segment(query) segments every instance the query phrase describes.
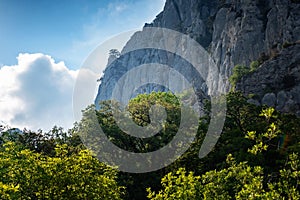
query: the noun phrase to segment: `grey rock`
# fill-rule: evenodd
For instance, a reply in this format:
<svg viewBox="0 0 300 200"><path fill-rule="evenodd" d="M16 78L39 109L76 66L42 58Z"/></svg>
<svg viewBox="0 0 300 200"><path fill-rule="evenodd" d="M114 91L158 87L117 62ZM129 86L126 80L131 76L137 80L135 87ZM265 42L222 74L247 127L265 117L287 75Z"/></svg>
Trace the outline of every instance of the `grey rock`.
<svg viewBox="0 0 300 200"><path fill-rule="evenodd" d="M275 106L280 110L291 111L291 107L295 108L294 113L299 112L300 98L299 92L300 72L299 68L300 44L295 44L300 41L300 3L293 3L289 0L272 0L256 1L242 0L238 1L234 0L167 0L163 11L159 13L152 23L145 24L145 27L162 27L167 28L187 34L201 44L210 54L220 71L219 77L213 77L204 84L204 80L195 75L192 69L182 65L178 59L174 58L170 59L168 55L151 51L130 54L125 58L111 65L106 69L100 85L95 103L108 99L113 86L122 75L134 67L145 63L154 62L173 64L175 69L179 69L194 80L199 82L197 88L201 90L201 94L207 95L207 85L215 85L218 91L228 92L231 87L228 80L232 72L233 67L238 64L243 64L247 66L253 61L267 57L269 60L262 65L259 69L243 78L237 85L237 89L242 91L245 95L252 94L257 94L261 102L265 96L265 101L269 104ZM144 42L139 40L141 33L138 32L131 37L121 53L129 46L138 42ZM151 86L140 89L146 92L153 90L165 90L159 86ZM294 44L286 48L282 48L283 44ZM221 84L220 80L224 80L225 84ZM274 93L274 95L266 95L266 93ZM287 103L290 98L289 105L287 108ZM127 80L128 84L132 80Z"/></svg>
<svg viewBox="0 0 300 200"><path fill-rule="evenodd" d="M281 50L276 57L270 59L264 63L254 72L247 75L240 80L237 84L237 90L241 90L245 95L252 94L256 94L262 101L266 94L272 92L277 95L276 103L275 106L277 110L287 113L292 113L296 114L300 109L299 107L300 103L300 44L295 44L287 48Z"/></svg>
<svg viewBox="0 0 300 200"><path fill-rule="evenodd" d="M296 109L297 111L297 107L295 103L292 99L288 99L286 103L285 102L285 106L282 110L283 112L288 113L293 113Z"/></svg>
<svg viewBox="0 0 300 200"><path fill-rule="evenodd" d="M265 94L263 98L261 103L263 104L261 105L267 105L269 107L274 107L276 102L276 95L273 93L269 93Z"/></svg>
<svg viewBox="0 0 300 200"><path fill-rule="evenodd" d="M276 108L277 110L281 110L283 109L285 104L288 99L287 95L285 91L280 91L277 95L277 104Z"/></svg>

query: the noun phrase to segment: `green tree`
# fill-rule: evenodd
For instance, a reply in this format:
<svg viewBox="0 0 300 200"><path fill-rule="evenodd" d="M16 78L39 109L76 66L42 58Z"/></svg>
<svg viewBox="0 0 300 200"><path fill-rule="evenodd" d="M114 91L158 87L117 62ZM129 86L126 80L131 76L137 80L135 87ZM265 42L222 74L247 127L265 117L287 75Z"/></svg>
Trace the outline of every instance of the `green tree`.
<svg viewBox="0 0 300 200"><path fill-rule="evenodd" d="M268 182L265 187L264 179L265 175L262 166L255 166L253 167L244 162L237 163L230 153L227 158L228 167L218 171L216 170L212 170L200 176L196 176L191 172L188 173L182 168L175 172L167 174L161 181L163 187L164 188L157 193L148 188L147 190L149 199L155 200L172 199L179 199L177 200L186 199L219 199L223 200L234 199L290 199L299 199L300 195L298 183L300 179L300 163L297 154L290 154L290 160L287 166L280 171L280 175L276 181Z"/></svg>
<svg viewBox="0 0 300 200"><path fill-rule="evenodd" d="M79 124L75 123L73 128L68 130L69 131L64 131L63 128L55 126L48 132L43 132L42 130L34 131L29 130L25 129L21 131L18 129L12 128L8 128L0 133L0 145L6 142L13 142L33 151L46 154L46 155L55 156L55 149L56 145L61 144L68 144L68 146L73 148L73 151L78 151L83 148L80 138L78 134L78 125Z"/></svg>
<svg viewBox="0 0 300 200"><path fill-rule="evenodd" d="M148 199L149 198L153 200L170 199L180 199L178 200L185 199L197 199L195 198L199 196L199 184L197 184L200 180L200 176L194 176L193 172L191 172L187 173L184 168L179 168L179 170L174 173L170 172L166 176L162 178L161 183L164 190L163 190L158 193L153 192L150 188L147 188L148 195Z"/></svg>
<svg viewBox="0 0 300 200"><path fill-rule="evenodd" d="M233 69L232 74L229 78L229 81L232 86L232 88L235 88L236 84L244 75L248 74L250 70L249 69L249 68L244 65L235 65Z"/></svg>
<svg viewBox="0 0 300 200"><path fill-rule="evenodd" d="M110 49L109 52L109 56L112 56L117 58L120 57L121 54L118 49Z"/></svg>
<svg viewBox="0 0 300 200"><path fill-rule="evenodd" d="M156 193L152 188L147 188L148 198L157 200L160 199L300 199L300 193L299 183L300 173L300 164L298 154L292 152L288 157L288 162L284 165L280 165L281 169L277 170L277 166L271 173L264 169L265 165L253 165L247 161L240 162L236 162L232 154L228 154L226 161L226 166L218 170L214 169L197 176L191 172L187 172L183 169L167 174L161 181L163 189ZM266 125L265 132L258 132L248 131L245 137L254 141L253 146L249 148L248 152L256 158L269 151L273 149L272 142L280 133L277 116L272 108L262 109L260 116ZM296 146L300 146L299 140Z"/></svg>
<svg viewBox="0 0 300 200"><path fill-rule="evenodd" d="M3 146L0 156L0 175L2 178L0 185L0 189L3 199L121 199L122 191L124 188L119 186L116 181L117 175L117 171L101 163L95 158L91 154L88 150L82 150L77 153L71 153L67 145L57 145L55 148L55 156L51 157L25 149L11 142L7 142Z"/></svg>
<svg viewBox="0 0 300 200"><path fill-rule="evenodd" d="M256 70L260 65L261 63L258 61L252 61L250 64L250 72L252 72Z"/></svg>
<svg viewBox="0 0 300 200"><path fill-rule="evenodd" d="M155 92L148 94L141 94L130 100L126 110L130 119L137 125L146 128L151 123L150 112L151 109L155 109L158 107L153 107L154 105L163 107L166 113L166 120L157 122L161 124L161 129L155 136L147 138L142 138L134 137L123 132L118 126L113 115L112 104L116 107L115 102L109 101L104 101L100 103L99 110L95 111L95 107L91 106L84 113L84 119L80 125L83 129L83 132L88 132L85 130L88 126L90 130L93 125L91 121L92 116L88 113L96 113L97 119L103 131L114 144L125 150L133 152L150 152L158 149L166 145L173 137L177 133L180 122L181 111L179 102L176 96L169 92ZM127 189L127 194L126 199L145 199L147 194L144 189L150 186L156 188L160 188L159 182L168 169L163 169L157 171L144 174L133 174L120 172L118 180L121 185L125 185ZM160 114L160 110L156 112L156 114Z"/></svg>
<svg viewBox="0 0 300 200"><path fill-rule="evenodd" d="M127 189L126 199L143 199L147 196L145 189L151 187L147 194L156 199L156 195L161 193L162 197L166 197L180 196L180 193L173 193L181 188L183 192L182 197L192 194L200 198L205 198L201 195L206 191L206 198L238 198L245 199L245 196L255 193L262 198L265 198L262 193L275 196L282 193L269 193L268 182L273 183L280 179L280 175L279 171L285 168L285 161L287 157L287 153L297 152L300 148L296 141L300 141L299 135L294 133L300 130L299 125L299 120L293 116L283 115L275 111L269 113L273 117L265 117L269 109L265 109L260 116L262 108L246 102L248 99L239 92L232 92L227 95L227 115L223 131L215 147L209 155L202 159L199 159L198 154L210 120L210 105L208 101L205 105L204 115L199 121L199 126L197 138L186 153L180 158L169 166L158 171L144 174L133 174L120 172L118 176L119 185L125 185ZM96 111L94 106L89 107L84 113L86 119L81 124L83 128L93 130L94 123L92 122L89 113L96 113L96 121L98 121L110 140L120 147L129 151L138 152L146 152L158 149L166 144L177 132L178 127L180 123L180 104L174 95L164 92L139 95L130 101L127 109L129 117L138 125L143 127L147 127L151 121L149 109L154 105L162 105L166 110L167 116L162 129L155 137L147 138L136 138L126 134L118 127L113 116L111 104L116 103L107 101L101 103L100 110ZM264 150L260 151L255 155L246 151L257 144L257 139L261 137L264 144L268 145L267 151ZM283 133L289 134L292 142L288 143L288 147L283 152L283 147L278 147L278 143ZM202 180L207 180L207 185L198 184L186 186L186 182L198 179L194 177L200 177L199 182ZM274 137L264 137L263 134L268 133L268 129L272 128L272 123L276 125ZM249 130L255 130L255 139L245 138L245 137ZM175 178L164 178L164 184L159 184L165 174L170 174ZM164 189L165 185L171 184L175 187L166 192ZM188 171L185 175L181 172L175 173L183 167ZM228 154L232 155L231 157L234 162L229 162L228 158ZM220 185L221 189L213 188L213 185ZM241 177L248 173L245 182ZM183 176L188 176L188 181L183 181ZM92 142L100 143L93 137L92 137ZM231 185L235 190L233 193L230 189ZM208 177L219 180L215 182ZM248 188L241 187L246 183ZM277 132L277 130L282 130L282 132ZM194 196L189 196L189 198L194 198ZM232 174L227 176L226 173ZM161 191L157 193L153 191Z"/></svg>
<svg viewBox="0 0 300 200"><path fill-rule="evenodd" d="M161 127L160 131L153 137L145 138L140 138L131 136L120 129L113 115L113 108L122 115L123 114L116 103L112 101L104 101L100 103L100 109L96 111L94 106L88 107L84 112L84 118L80 126L82 127L80 135L87 131L85 127L92 127L91 123L92 113L95 113L98 121L103 131L114 144L126 150L134 152L147 152L156 150L166 145L173 137L177 133L180 122L181 110L179 102L176 96L169 92L154 92L150 94L142 94L130 100L129 104L125 111L127 112L121 120L124 120L125 124L128 116L136 125L143 127L146 129L150 129L149 123L155 123ZM150 111L153 110L157 112L152 112L159 116L164 114L164 110L166 113L166 120L151 121L150 116Z"/></svg>

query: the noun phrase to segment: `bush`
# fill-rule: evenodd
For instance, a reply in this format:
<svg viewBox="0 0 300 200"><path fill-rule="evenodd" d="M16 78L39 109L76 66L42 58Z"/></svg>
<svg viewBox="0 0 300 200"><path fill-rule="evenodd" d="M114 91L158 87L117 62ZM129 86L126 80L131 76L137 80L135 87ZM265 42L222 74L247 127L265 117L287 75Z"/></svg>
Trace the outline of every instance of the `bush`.
<svg viewBox="0 0 300 200"><path fill-rule="evenodd" d="M261 63L258 62L260 61L252 61L250 65L250 72L252 72L256 70L260 65Z"/></svg>
<svg viewBox="0 0 300 200"><path fill-rule="evenodd" d="M282 161L285 161L279 166L272 165L272 171L268 171L265 160L261 163L254 164L251 160L259 160L268 153L272 153L280 135L284 129L280 130L280 120L283 115L278 115L273 108L267 108L262 110L259 116L262 121L266 122L264 127L265 131L261 132L251 131L244 131L246 139L255 142L248 148L248 152L253 156L250 160L241 161L237 161L236 157L234 152L227 154L226 162L222 168L210 170L199 175L194 175L194 173L183 168L180 168L175 172L168 173L161 181L162 188L156 191L151 188L147 189L149 199L154 200L158 200L171 199L175 200L186 199L246 199L300 199L299 183L300 179L299 142L296 149L285 155ZM274 155L280 156L280 149L277 149L277 153L271 156L275 159ZM246 157L248 156L243 153Z"/></svg>
<svg viewBox="0 0 300 200"><path fill-rule="evenodd" d="M119 186L117 182L117 173L116 169L110 167L100 162L92 156L91 152L87 150L81 150L80 152L71 154L69 147L65 144L55 146L55 156L52 157L26 149L11 142L6 142L0 150L0 199L74 199L121 199L122 191L124 187Z"/></svg>
<svg viewBox="0 0 300 200"><path fill-rule="evenodd" d="M244 65L237 65L233 68L233 72L232 74L229 78L229 81L233 88L237 85L236 84L242 77L250 72L249 68Z"/></svg>

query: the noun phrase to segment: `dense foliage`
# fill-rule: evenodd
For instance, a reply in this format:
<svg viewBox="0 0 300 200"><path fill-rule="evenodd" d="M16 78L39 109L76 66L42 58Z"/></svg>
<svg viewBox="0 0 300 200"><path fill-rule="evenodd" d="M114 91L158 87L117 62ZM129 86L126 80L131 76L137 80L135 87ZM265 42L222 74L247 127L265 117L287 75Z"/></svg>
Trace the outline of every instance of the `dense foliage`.
<svg viewBox="0 0 300 200"><path fill-rule="evenodd" d="M57 145L55 148L56 155L52 157L31 151L27 149L23 149L11 142L8 142L3 145L3 149L0 155L1 170L0 172L2 179L2 190L1 199L57 199L120 199L121 186L120 188L115 180L117 171L99 162L86 150L82 150L75 154L67 155L70 153L66 144L62 145Z"/></svg>
<svg viewBox="0 0 300 200"><path fill-rule="evenodd" d="M0 128L0 199L166 199L300 199L299 183L300 179L300 163L299 159L300 145L300 120L294 116L279 113L272 108L260 107L247 103L247 98L238 92L232 92L227 95L227 115L222 134L212 152L203 159L199 159L198 154L207 130L210 119L210 102L206 102L203 110L206 114L199 121L199 126L196 138L187 152L179 159L169 166L154 172L139 174L124 173L102 163L92 156L92 152L86 149L82 144L79 137L85 129L89 128L93 125L88 118L89 111L94 111L94 106L90 106L84 111L83 120L72 129L65 132L62 128L55 127L49 132L9 129ZM160 92L140 95L131 100L127 108L129 115L136 124L145 127L151 123L151 109L156 109L155 105L165 106L166 114L161 131L152 138L137 138L123 133L116 123L111 108L112 101L101 102L100 110L96 111L97 120L108 137L113 143L124 149L134 152L147 152L156 150L167 144L177 132L180 124L180 104L175 96L171 93Z"/></svg>
<svg viewBox="0 0 300 200"><path fill-rule="evenodd" d="M232 86L233 89L236 85L236 84L242 77L250 72L250 69L244 65L239 65L241 64L234 66L233 71L232 69L232 74L229 78L230 83Z"/></svg>
<svg viewBox="0 0 300 200"><path fill-rule="evenodd" d="M265 173L263 166L253 166L246 161L237 163L232 154L228 154L226 161L227 166L219 170L212 170L198 176L195 176L192 171L188 173L182 168L175 172L171 172L164 177L161 182L163 189L157 193L148 188L148 197L153 200L166 199L232 199L300 199L299 183L300 179L300 163L298 153L293 153L288 156L286 164L279 171L268 174ZM275 123L270 121L273 116L274 111L273 107L272 108L264 109L260 115L266 118L266 121L270 123L266 130L265 133L258 134L254 131L247 132L245 137L255 141L255 144L247 151L250 153L256 155L268 150L269 145L268 142L277 137L280 131Z"/></svg>

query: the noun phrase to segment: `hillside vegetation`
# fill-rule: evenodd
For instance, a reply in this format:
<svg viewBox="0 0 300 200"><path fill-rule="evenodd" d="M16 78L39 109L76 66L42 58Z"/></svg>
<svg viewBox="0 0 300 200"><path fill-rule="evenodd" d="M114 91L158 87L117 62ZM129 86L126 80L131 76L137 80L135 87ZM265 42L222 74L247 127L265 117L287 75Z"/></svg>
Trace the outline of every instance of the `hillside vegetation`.
<svg viewBox="0 0 300 200"><path fill-rule="evenodd" d="M88 126L88 119L84 118L70 130L66 131L57 127L48 132L24 130L20 132L10 129L2 129L1 133L0 160L0 199L7 199L300 199L300 163L299 159L300 145L300 120L292 115L281 114L272 108L260 107L247 103L247 99L240 92L232 92L227 95L227 116L221 137L211 153L203 159L199 159L198 154L207 130L210 119L210 103L206 102L204 111L206 115L199 119L199 126L196 138L187 152L179 159L170 165L160 170L142 174L136 174L120 172L114 167L106 165L93 157L93 153L86 149L80 140L79 136ZM178 130L180 123L180 104L172 93L159 92L140 95L130 101L128 108L131 117L135 123L141 126L145 126L150 123L149 112L151 106L158 103L166 109L167 117L164 123L164 128L154 137L143 139L125 135L115 123L109 101L101 102L100 110L96 111L98 120L102 128L112 142L120 147L133 152L147 152L157 150L170 142ZM90 106L84 112L94 111L94 106Z"/></svg>

